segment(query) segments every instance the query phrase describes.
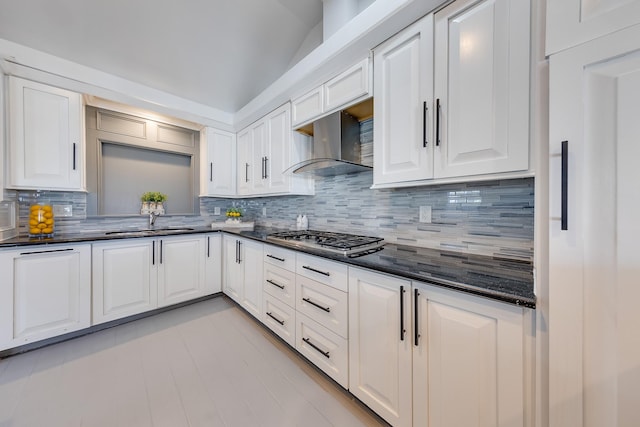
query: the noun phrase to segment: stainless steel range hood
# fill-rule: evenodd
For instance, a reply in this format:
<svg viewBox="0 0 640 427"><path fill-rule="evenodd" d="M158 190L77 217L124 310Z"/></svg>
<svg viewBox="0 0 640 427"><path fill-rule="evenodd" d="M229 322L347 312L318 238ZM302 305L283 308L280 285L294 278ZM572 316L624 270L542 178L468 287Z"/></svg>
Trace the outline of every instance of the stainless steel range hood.
<svg viewBox="0 0 640 427"><path fill-rule="evenodd" d="M304 174L310 174L318 176L331 176L372 170L372 167L361 163L360 129L358 120L344 111L340 111L320 119L313 123L313 153L311 159L301 162L287 169L285 173Z"/></svg>

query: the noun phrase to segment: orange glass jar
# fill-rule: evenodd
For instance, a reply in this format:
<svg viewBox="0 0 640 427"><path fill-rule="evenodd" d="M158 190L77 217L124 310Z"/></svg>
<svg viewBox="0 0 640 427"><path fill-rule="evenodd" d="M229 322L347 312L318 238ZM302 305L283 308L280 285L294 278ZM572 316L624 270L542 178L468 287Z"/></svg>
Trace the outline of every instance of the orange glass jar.
<svg viewBox="0 0 640 427"><path fill-rule="evenodd" d="M52 206L48 204L35 204L30 206L29 220L28 227L30 237L53 237L55 228L55 221Z"/></svg>

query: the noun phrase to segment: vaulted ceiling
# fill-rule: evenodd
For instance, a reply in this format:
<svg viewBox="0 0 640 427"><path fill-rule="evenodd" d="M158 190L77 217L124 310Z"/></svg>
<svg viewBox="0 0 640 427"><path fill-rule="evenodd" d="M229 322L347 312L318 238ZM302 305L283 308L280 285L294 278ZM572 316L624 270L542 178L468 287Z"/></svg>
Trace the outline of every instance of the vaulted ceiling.
<svg viewBox="0 0 640 427"><path fill-rule="evenodd" d="M322 42L322 0L115 0L103 1L71 0L0 0L0 38L4 39L136 82L187 99L228 112L237 111L267 87L306 54Z"/></svg>

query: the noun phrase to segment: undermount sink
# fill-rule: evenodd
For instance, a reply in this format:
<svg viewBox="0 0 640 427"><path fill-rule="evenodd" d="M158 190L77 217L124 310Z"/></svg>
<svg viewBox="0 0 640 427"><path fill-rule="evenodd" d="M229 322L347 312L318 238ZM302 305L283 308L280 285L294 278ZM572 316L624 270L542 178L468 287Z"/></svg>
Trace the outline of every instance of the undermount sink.
<svg viewBox="0 0 640 427"><path fill-rule="evenodd" d="M175 228L169 227L170 228L165 228L143 229L133 230L113 231L105 232L105 235L122 236L143 236L161 234L176 233L180 233L194 230L193 228L183 227L179 228Z"/></svg>

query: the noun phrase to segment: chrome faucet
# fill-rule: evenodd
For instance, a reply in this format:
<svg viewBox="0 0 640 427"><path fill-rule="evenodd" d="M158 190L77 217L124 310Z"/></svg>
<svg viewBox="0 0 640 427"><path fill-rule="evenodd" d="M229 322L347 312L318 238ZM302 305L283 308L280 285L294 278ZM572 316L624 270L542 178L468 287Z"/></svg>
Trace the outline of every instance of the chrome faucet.
<svg viewBox="0 0 640 427"><path fill-rule="evenodd" d="M156 220L160 215L160 213L157 213L153 211L149 212L149 226L150 228L154 226Z"/></svg>

